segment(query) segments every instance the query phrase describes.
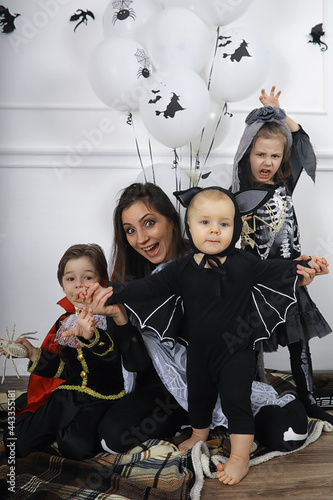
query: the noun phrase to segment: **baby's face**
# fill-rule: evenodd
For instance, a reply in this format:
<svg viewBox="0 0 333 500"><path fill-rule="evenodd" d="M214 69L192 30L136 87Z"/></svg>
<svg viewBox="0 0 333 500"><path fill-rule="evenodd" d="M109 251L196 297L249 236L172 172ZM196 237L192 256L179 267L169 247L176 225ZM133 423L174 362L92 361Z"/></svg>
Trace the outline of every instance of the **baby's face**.
<svg viewBox="0 0 333 500"><path fill-rule="evenodd" d="M211 255L215 255L225 250L230 244L232 240L234 231L234 223L235 209L233 203L230 198L226 196L222 199L217 199L213 200L205 197L200 194L196 196L192 203L188 213L188 224L194 245L200 252Z"/></svg>

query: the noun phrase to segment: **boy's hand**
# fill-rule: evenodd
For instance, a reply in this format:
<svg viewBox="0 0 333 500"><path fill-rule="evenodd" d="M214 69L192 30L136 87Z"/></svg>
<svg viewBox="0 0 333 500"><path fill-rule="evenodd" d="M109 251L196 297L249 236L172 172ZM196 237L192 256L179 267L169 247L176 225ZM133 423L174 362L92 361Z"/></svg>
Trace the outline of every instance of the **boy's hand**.
<svg viewBox="0 0 333 500"><path fill-rule="evenodd" d="M32 345L27 339L21 337L16 339L15 342L16 343L23 345L26 349L27 351L27 356L26 356L31 362L35 361L37 354L37 348Z"/></svg>
<svg viewBox="0 0 333 500"><path fill-rule="evenodd" d="M76 326L78 327L79 331L79 336L81 336L87 340L91 339L94 333L94 320L93 313L91 308L88 309L84 306L77 319Z"/></svg>
<svg viewBox="0 0 333 500"><path fill-rule="evenodd" d="M61 337L68 337L73 335L76 336L80 336L90 341L94 333L94 320L93 316L92 309L86 310L88 309L84 306L77 319L75 327L73 329L62 332Z"/></svg>

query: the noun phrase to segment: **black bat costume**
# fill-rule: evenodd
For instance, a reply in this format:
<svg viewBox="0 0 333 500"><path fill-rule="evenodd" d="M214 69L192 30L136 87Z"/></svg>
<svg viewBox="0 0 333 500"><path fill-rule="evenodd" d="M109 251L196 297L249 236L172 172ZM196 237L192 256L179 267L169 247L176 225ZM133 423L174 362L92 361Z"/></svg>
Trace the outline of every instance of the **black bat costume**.
<svg viewBox="0 0 333 500"><path fill-rule="evenodd" d="M254 345L271 334L279 324L285 321L288 311L295 306L298 281L295 262L280 259L268 261L263 261L234 247L241 233L242 222L236 199L232 194L221 188L215 187L206 189L217 189L226 193L235 205L234 238L226 251L227 258L224 265L204 267L205 262L210 262L215 256L206 255L202 264L196 264L193 253L169 264L157 274L114 287L114 294L110 302L123 303L141 317L146 317L150 312L156 315L156 329L163 333L164 338L171 338L174 328L167 329L173 322L171 304L181 297L183 301L184 313L181 342L187 342L187 370L189 411L192 427L205 428L211 424L212 414L218 395L220 394L223 410L228 419L229 433L254 434L254 420L250 403L251 387L255 374L255 354ZM194 188L190 194L195 196L198 191ZM162 304L167 304L166 310Z"/></svg>

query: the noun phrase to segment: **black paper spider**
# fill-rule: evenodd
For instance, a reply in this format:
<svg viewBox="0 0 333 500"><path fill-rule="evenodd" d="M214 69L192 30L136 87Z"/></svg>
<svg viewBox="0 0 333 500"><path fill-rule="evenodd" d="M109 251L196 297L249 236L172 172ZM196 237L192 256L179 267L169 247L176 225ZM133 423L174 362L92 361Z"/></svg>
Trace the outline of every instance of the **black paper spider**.
<svg viewBox="0 0 333 500"><path fill-rule="evenodd" d="M114 25L117 20L118 20L122 21L127 19L129 17L133 19L134 20L136 16L135 11L131 8L129 7L132 2L133 4L133 0L118 0L113 2L112 1L112 5L115 10L119 9L113 16L113 17L112 21Z"/></svg>
<svg viewBox="0 0 333 500"><path fill-rule="evenodd" d="M149 68L150 66L150 62L149 57L148 57L143 49L137 49L137 51L135 55L139 64L142 64L137 73L137 77L144 76L142 77L147 78L150 76L150 72Z"/></svg>

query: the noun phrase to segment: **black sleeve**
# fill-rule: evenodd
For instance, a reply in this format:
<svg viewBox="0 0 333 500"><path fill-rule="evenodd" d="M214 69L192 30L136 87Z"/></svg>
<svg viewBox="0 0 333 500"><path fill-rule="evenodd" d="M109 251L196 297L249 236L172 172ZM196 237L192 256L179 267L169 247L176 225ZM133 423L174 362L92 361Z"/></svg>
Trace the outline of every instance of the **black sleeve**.
<svg viewBox="0 0 333 500"><path fill-rule="evenodd" d="M118 347L121 353L123 362L125 369L131 372L141 372L146 370L150 366L151 362L150 358L146 349L141 335L139 331L129 320L127 324L120 326L117 325L112 318L107 318L108 331Z"/></svg>
<svg viewBox="0 0 333 500"><path fill-rule="evenodd" d="M315 181L316 168L317 164L315 153L309 137L307 133L301 128L297 131L292 133L293 144L292 145L290 162L291 164L293 180L293 186L290 186L291 192L293 191L298 181L303 168L313 181Z"/></svg>

